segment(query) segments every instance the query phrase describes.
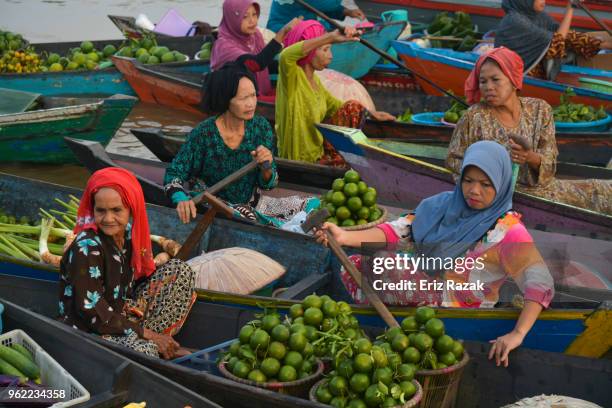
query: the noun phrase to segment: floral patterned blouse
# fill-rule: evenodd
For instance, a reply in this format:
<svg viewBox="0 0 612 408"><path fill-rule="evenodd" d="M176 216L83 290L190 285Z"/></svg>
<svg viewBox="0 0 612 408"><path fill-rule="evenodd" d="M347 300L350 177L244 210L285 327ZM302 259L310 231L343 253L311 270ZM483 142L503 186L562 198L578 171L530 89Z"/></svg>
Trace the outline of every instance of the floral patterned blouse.
<svg viewBox="0 0 612 408"><path fill-rule="evenodd" d="M183 183L189 183L191 188L191 194L196 195L249 163L252 159L250 152L255 150L260 144L274 153L274 137L271 125L266 119L256 114L253 119L246 121L243 141L237 148L232 149L226 145L220 134L215 122L218 116L214 116L202 122L190 132L186 142L167 169L165 175L164 180L166 195L176 204L181 201L187 201L189 197L183 187ZM273 174L269 181L265 182L260 169L255 170L228 186L218 193L219 197L233 204L245 204L250 202L257 186L267 190L273 189L278 183L278 176L275 162L272 163Z"/></svg>
<svg viewBox="0 0 612 408"><path fill-rule="evenodd" d="M63 256L60 266L59 316L61 321L84 331L104 335L129 335L134 331L142 338L143 328L137 323L129 320L124 313L124 307L127 300L132 297L134 285L132 268L130 264L131 254L131 225L128 226L123 250L118 249L112 238L92 230L83 231L78 235Z"/></svg>

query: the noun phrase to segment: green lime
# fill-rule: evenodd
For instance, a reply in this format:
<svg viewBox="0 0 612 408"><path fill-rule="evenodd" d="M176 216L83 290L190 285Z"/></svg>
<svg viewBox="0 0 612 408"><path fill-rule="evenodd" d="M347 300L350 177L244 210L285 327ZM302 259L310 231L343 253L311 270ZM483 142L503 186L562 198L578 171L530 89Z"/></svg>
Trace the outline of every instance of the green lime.
<svg viewBox="0 0 612 408"><path fill-rule="evenodd" d="M291 366L295 368L295 369L299 369L301 366L303 362L303 358L301 354L299 352L295 351L289 351L286 355L283 361L285 365Z"/></svg>
<svg viewBox="0 0 612 408"><path fill-rule="evenodd" d="M335 217L330 217L326 219L326 222L336 225L340 224L339 223L338 219Z"/></svg>
<svg viewBox="0 0 612 408"><path fill-rule="evenodd" d="M309 341L304 348L302 352L302 354L304 358L308 358L312 356L314 353L314 347ZM318 332L317 335L318 337Z"/></svg>
<svg viewBox="0 0 612 408"><path fill-rule="evenodd" d="M268 314L270 315L266 315L262 318L261 327L261 328L269 333L273 330L272 329L281 324L280 318L278 315L274 314Z"/></svg>
<svg viewBox="0 0 612 408"><path fill-rule="evenodd" d="M286 326L282 324L277 324L271 331L271 336L273 340L280 342L285 342L289 339L290 333L289 328Z"/></svg>
<svg viewBox="0 0 612 408"><path fill-rule="evenodd" d="M409 346L409 341L408 337L404 334L400 333L395 336L392 341L391 345L393 349L394 350L401 353L402 352Z"/></svg>
<svg viewBox="0 0 612 408"><path fill-rule="evenodd" d="M148 49L149 49L155 45L153 40L150 38L143 38L140 43L141 47Z"/></svg>
<svg viewBox="0 0 612 408"><path fill-rule="evenodd" d="M311 294L311 295L306 296L302 303L304 309L307 309L312 307L314 308L318 308L320 309L322 305L322 301L320 297L315 294Z"/></svg>
<svg viewBox="0 0 612 408"><path fill-rule="evenodd" d="M348 218L350 219L345 219L341 224L342 227L351 227L356 225L356 224L355 220Z"/></svg>
<svg viewBox="0 0 612 408"><path fill-rule="evenodd" d="M255 328L251 325L246 325L241 328L241 329L239 333L239 339L242 344L248 344L251 337L251 336L255 330Z"/></svg>
<svg viewBox="0 0 612 408"><path fill-rule="evenodd" d="M395 352L393 352L387 355L388 361L388 366L392 368L393 370L397 369L398 366L402 364L402 359L401 355Z"/></svg>
<svg viewBox="0 0 612 408"><path fill-rule="evenodd" d="M388 360L387 355L385 352L382 348L378 346L373 346L375 347L372 347L371 355L374 362L375 367L379 368L388 366Z"/></svg>
<svg viewBox="0 0 612 408"><path fill-rule="evenodd" d="M364 219L359 219L356 221L356 225L361 225L368 224L368 220Z"/></svg>
<svg viewBox="0 0 612 408"><path fill-rule="evenodd" d="M363 181L360 181L357 183L359 195L361 196L366 193L368 188L367 184Z"/></svg>
<svg viewBox="0 0 612 408"><path fill-rule="evenodd" d="M347 379L350 379L354 372L353 361L352 359L348 359L343 360L338 366L336 372L341 376Z"/></svg>
<svg viewBox="0 0 612 408"><path fill-rule="evenodd" d="M309 308L305 310L303 318L304 318L304 322L305 324L318 327L321 323L323 319L323 313L320 308L314 307L309 307Z"/></svg>
<svg viewBox="0 0 612 408"><path fill-rule="evenodd" d="M304 310L303 312L303 308L301 304L295 304L291 306L289 310L289 314L291 318L295 318L303 316Z"/></svg>
<svg viewBox="0 0 612 408"><path fill-rule="evenodd" d="M269 357L264 359L261 363L260 368L261 370L268 378L273 377L278 373L281 367L280 361L276 359L271 357Z"/></svg>
<svg viewBox="0 0 612 408"><path fill-rule="evenodd" d="M170 52L166 52L160 57L157 55L160 59L162 63L166 63L173 62L175 61L175 57L174 53Z"/></svg>
<svg viewBox="0 0 612 408"><path fill-rule="evenodd" d="M393 408L397 406L401 406L401 403L397 400L390 396L389 396L387 397L386 397L381 405L380 404L381 408Z"/></svg>
<svg viewBox="0 0 612 408"><path fill-rule="evenodd" d="M296 322L290 326L290 331L292 334L295 333L301 333L305 335L306 335L306 329L304 325L304 324ZM303 318L299 318L297 319L301 319Z"/></svg>
<svg viewBox="0 0 612 408"><path fill-rule="evenodd" d="M402 334L401 328L399 327L394 327L386 331L385 336L387 342L391 343L396 336L400 334Z"/></svg>
<svg viewBox="0 0 612 408"><path fill-rule="evenodd" d="M401 390L404 395L404 400L407 401L412 398L412 397L416 392L417 391L416 387L412 381L401 381L399 385Z"/></svg>
<svg viewBox="0 0 612 408"><path fill-rule="evenodd" d="M412 381L416 372L416 366L412 364L402 364L398 367L396 376L399 381Z"/></svg>
<svg viewBox="0 0 612 408"><path fill-rule="evenodd" d="M250 345L253 350L257 350L259 349L263 350L267 348L269 344L270 338L269 334L265 331L261 329L256 329L251 336L249 342Z"/></svg>
<svg viewBox="0 0 612 408"><path fill-rule="evenodd" d="M347 338L354 340L358 338L359 337L359 333L353 328L349 327L344 330L344 336Z"/></svg>
<svg viewBox="0 0 612 408"><path fill-rule="evenodd" d="M235 340L237 341L232 342L228 350L232 356L238 356L241 343L239 340Z"/></svg>
<svg viewBox="0 0 612 408"><path fill-rule="evenodd" d="M378 384L371 384L366 390L364 396L364 400L368 407L378 407L383 401L383 397L382 393L378 390Z"/></svg>
<svg viewBox="0 0 612 408"><path fill-rule="evenodd" d="M460 361L462 358L464 353L464 349L462 343L458 342L460 341L455 340L453 344L453 348L452 351L458 361Z"/></svg>
<svg viewBox="0 0 612 408"><path fill-rule="evenodd" d="M232 373L237 377L242 378L247 378L248 375L251 370L251 367L245 362L241 360L239 360L239 361L235 363L233 369Z"/></svg>
<svg viewBox="0 0 612 408"><path fill-rule="evenodd" d="M159 58L153 55L151 56L150 56L147 62L147 64L158 64L160 62Z"/></svg>
<svg viewBox="0 0 612 408"><path fill-rule="evenodd" d="M326 332L330 330L334 327L335 323L334 319L330 318L324 318L321 324L321 330L324 332Z"/></svg>
<svg viewBox="0 0 612 408"><path fill-rule="evenodd" d="M344 193L341 191L336 191L332 194L331 203L337 208L344 205L346 201L346 197Z"/></svg>
<svg viewBox="0 0 612 408"><path fill-rule="evenodd" d="M357 210L357 214L356 214L358 218L364 220L364 221L369 219L370 215L370 211L368 207L365 207L363 206ZM353 197L353 198L349 199L349 201L354 198L358 198L359 197Z"/></svg>
<svg viewBox="0 0 612 408"><path fill-rule="evenodd" d="M354 344L354 347L357 354L362 353L369 354L372 348L372 344L369 340L365 338L362 338L357 340Z"/></svg>
<svg viewBox="0 0 612 408"><path fill-rule="evenodd" d="M325 317L329 317L333 318L337 316L339 312L338 307L336 302L332 300L328 300L323 303L322 310Z"/></svg>
<svg viewBox="0 0 612 408"><path fill-rule="evenodd" d="M270 343L268 350L268 356L276 359L280 361L280 360L285 359L284 358L286 354L286 348L284 344L280 342L276 341L274 341Z"/></svg>
<svg viewBox="0 0 612 408"><path fill-rule="evenodd" d="M339 376L335 376L328 382L328 387L331 393L336 396L342 396L347 394L348 388L348 381L343 377Z"/></svg>
<svg viewBox="0 0 612 408"><path fill-rule="evenodd" d="M428 320L425 324L425 332L430 336L435 339L443 335L445 331L444 323L439 319L433 318Z"/></svg>
<svg viewBox="0 0 612 408"><path fill-rule="evenodd" d="M344 179L340 178L337 179L336 178L332 184L332 190L336 192L340 192L344 189L345 183Z"/></svg>
<svg viewBox="0 0 612 408"><path fill-rule="evenodd" d="M341 314L348 314L352 312L351 306L346 302L344 301L339 301L337 304L339 308Z"/></svg>
<svg viewBox="0 0 612 408"><path fill-rule="evenodd" d="M290 336L288 345L291 350L299 352L302 352L308 341L305 335L301 333L295 333Z"/></svg>
<svg viewBox="0 0 612 408"><path fill-rule="evenodd" d="M358 195L358 187L356 183L346 183L343 189L343 191L346 197L353 197Z"/></svg>
<svg viewBox="0 0 612 408"><path fill-rule="evenodd" d="M138 57L138 61L144 64L148 63L150 56L149 54L145 52L145 53Z"/></svg>
<svg viewBox="0 0 612 408"><path fill-rule="evenodd" d="M416 364L420 361L421 355L419 351L419 350L414 347L407 347L402 354L402 359L404 363L407 363Z"/></svg>
<svg viewBox="0 0 612 408"><path fill-rule="evenodd" d="M187 56L177 51L174 51L173 54L174 54L174 58L176 62L183 62L187 60Z"/></svg>
<svg viewBox="0 0 612 408"><path fill-rule="evenodd" d="M350 169L345 173L344 177L344 181L347 183L358 183L360 180L360 176L358 172L352 169Z"/></svg>
<svg viewBox="0 0 612 408"><path fill-rule="evenodd" d="M373 383L376 383L381 382L386 385L388 385L392 382L393 376L393 371L388 367L383 367L375 370L373 376Z"/></svg>
<svg viewBox="0 0 612 408"><path fill-rule="evenodd" d="M350 197L347 201L347 205L346 205L352 213L357 213L362 207L362 201L359 197L353 196L355 197ZM359 218L363 218L365 217L359 216ZM369 216L369 209L367 215Z"/></svg>
<svg viewBox="0 0 612 408"><path fill-rule="evenodd" d="M334 408L346 408L347 399L343 396L336 396L331 400L329 405Z"/></svg>
<svg viewBox="0 0 612 408"><path fill-rule="evenodd" d="M438 357L439 362L440 362L446 365L446 366L450 366L454 365L457 361L457 360L453 352L446 352L448 353L440 354Z"/></svg>
<svg viewBox="0 0 612 408"><path fill-rule="evenodd" d="M367 408L367 404L361 399L357 398L350 400L346 408Z"/></svg>
<svg viewBox="0 0 612 408"><path fill-rule="evenodd" d="M162 46L160 47L158 47L155 53L153 53L157 58L161 59L164 55L170 51L168 47Z"/></svg>
<svg viewBox="0 0 612 408"><path fill-rule="evenodd" d="M329 212L330 216L332 217L334 216L336 211L336 207L335 205L331 203L327 203L326 205L325 203L325 207Z"/></svg>
<svg viewBox="0 0 612 408"><path fill-rule="evenodd" d="M280 382L288 382L295 381L297 378L297 373L296 369L292 366L288 365L283 365L285 366L282 366L278 374L278 378Z"/></svg>
<svg viewBox="0 0 612 408"><path fill-rule="evenodd" d="M293 319L292 323L294 323L291 325L296 324L304 325L303 317L298 317L294 319Z"/></svg>
<svg viewBox="0 0 612 408"><path fill-rule="evenodd" d="M305 335L308 340L309 341L313 341L319 338L319 335L316 327L309 325L307 325L306 327L305 325L306 331Z"/></svg>
<svg viewBox="0 0 612 408"><path fill-rule="evenodd" d="M322 200L323 199L328 202L331 202L333 193L334 193L334 190L329 190L322 196Z"/></svg>
<svg viewBox="0 0 612 408"><path fill-rule="evenodd" d="M383 213L377 210L375 211L370 211L370 215L368 219L369 222L373 222L379 220Z"/></svg>
<svg viewBox="0 0 612 408"><path fill-rule="evenodd" d="M80 46L81 50L85 53L89 53L93 51L94 50L94 46L92 42L90 41L83 41Z"/></svg>
<svg viewBox="0 0 612 408"><path fill-rule="evenodd" d="M122 47L119 51L119 54L120 56L132 58L133 56L133 52L131 48L132 47L127 46L126 47Z"/></svg>
<svg viewBox="0 0 612 408"><path fill-rule="evenodd" d="M145 48L140 48L135 52L134 56L137 58L138 58L142 55L145 54L149 55L149 53L147 49Z"/></svg>
<svg viewBox="0 0 612 408"><path fill-rule="evenodd" d="M350 387L352 391L359 394L365 391L370 385L370 379L368 375L363 373L356 373L351 376L350 381Z"/></svg>
<svg viewBox="0 0 612 408"><path fill-rule="evenodd" d="M410 316L403 319L401 323L401 327L404 332L409 333L418 331L419 325L416 320L414 316Z"/></svg>
<svg viewBox="0 0 612 408"><path fill-rule="evenodd" d="M111 44L109 44L105 46L103 50L103 55L108 58L109 57L115 54L117 51L115 46Z"/></svg>
<svg viewBox="0 0 612 408"><path fill-rule="evenodd" d="M67 65L65 69L68 70L75 70L79 68L78 64L72 61L70 61Z"/></svg>
<svg viewBox="0 0 612 408"><path fill-rule="evenodd" d="M373 365L373 354L372 356L368 354L364 353L360 353L355 356L353 366L355 371L361 373L368 374L372 371ZM372 349L372 354L374 351ZM386 355L385 358L386 360Z"/></svg>
<svg viewBox="0 0 612 408"><path fill-rule="evenodd" d="M235 356L232 356L227 363L227 367L230 372L233 372L234 367L237 362L240 361L239 357Z"/></svg>
<svg viewBox="0 0 612 408"><path fill-rule="evenodd" d="M313 365L310 361L306 360L304 360L300 369L300 372L303 372L309 375L313 370Z"/></svg>
<svg viewBox="0 0 612 408"><path fill-rule="evenodd" d="M376 195L370 191L367 191L366 193L362 195L362 202L364 206L370 207L376 204Z"/></svg>
<svg viewBox="0 0 612 408"><path fill-rule="evenodd" d="M336 213L335 215L337 219L341 222L351 218L351 214L350 210L346 207L345 206L341 206L336 209Z"/></svg>
<svg viewBox="0 0 612 408"><path fill-rule="evenodd" d="M435 342L435 347L436 351L440 354L442 354L453 351L454 341L451 337L445 334L437 338Z"/></svg>
<svg viewBox="0 0 612 408"><path fill-rule="evenodd" d="M327 404L332 400L333 396L329 391L329 388L325 385L319 385L316 390L315 395L317 399L317 401L323 403L323 404Z"/></svg>
<svg viewBox="0 0 612 408"><path fill-rule="evenodd" d="M49 67L49 71L54 72L64 71L63 70L63 68L61 64L59 63L54 63Z"/></svg>
<svg viewBox="0 0 612 408"><path fill-rule="evenodd" d="M415 313L415 318L417 323L423 325L429 320L435 317L435 311L433 308L426 306L420 306L422 307L418 307Z"/></svg>
<svg viewBox="0 0 612 408"><path fill-rule="evenodd" d="M60 55L56 53L50 53L47 59L47 64L49 64L58 63L60 59Z"/></svg>
<svg viewBox="0 0 612 408"><path fill-rule="evenodd" d="M427 351L431 349L433 345L433 340L428 334L424 333L418 333L415 338L414 343L414 347L418 349L422 353Z"/></svg>

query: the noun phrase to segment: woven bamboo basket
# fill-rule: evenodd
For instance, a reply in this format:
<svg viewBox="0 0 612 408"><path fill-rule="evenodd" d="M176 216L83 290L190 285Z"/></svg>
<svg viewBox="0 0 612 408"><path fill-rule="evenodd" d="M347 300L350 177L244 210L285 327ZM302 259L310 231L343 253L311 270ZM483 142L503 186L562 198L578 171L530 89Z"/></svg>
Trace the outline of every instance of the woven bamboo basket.
<svg viewBox="0 0 612 408"><path fill-rule="evenodd" d="M464 351L463 359L460 362L449 367L433 370L429 370L421 369L416 372L415 379L423 386L423 396L419 405L420 408L451 408L455 406L459 383L465 367L469 361L468 353Z"/></svg>
<svg viewBox="0 0 612 408"><path fill-rule="evenodd" d="M416 388L416 392L410 400L406 401L403 405L399 405L392 408L412 408L417 406L421 400L423 395L423 390L421 386L417 380L412 381ZM310 401L319 403L316 397L316 392L317 388L325 383L328 379L324 378L315 383L312 387L309 392L309 397Z"/></svg>
<svg viewBox="0 0 612 408"><path fill-rule="evenodd" d="M347 231L352 231L363 230L371 228L386 221L388 213L387 209L383 207L380 207L382 211L382 214L380 218L375 221L367 223L368 224L357 225L349 227L340 227L343 229Z"/></svg>
<svg viewBox="0 0 612 408"><path fill-rule="evenodd" d="M232 374L226 367L227 362L221 362L218 367L222 375L227 378L240 383L249 385L260 388L264 388L270 390L285 394L303 398L307 398L310 389L314 383L316 383L323 374L324 370L324 365L322 361L317 360L317 369L313 374L305 378L290 382L270 382L262 383L240 378Z"/></svg>

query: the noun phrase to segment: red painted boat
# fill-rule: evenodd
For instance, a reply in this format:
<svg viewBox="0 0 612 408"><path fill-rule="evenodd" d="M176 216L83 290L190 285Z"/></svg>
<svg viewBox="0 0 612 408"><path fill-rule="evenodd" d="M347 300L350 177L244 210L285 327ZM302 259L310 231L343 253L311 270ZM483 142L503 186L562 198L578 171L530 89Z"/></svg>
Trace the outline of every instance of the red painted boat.
<svg viewBox="0 0 612 408"><path fill-rule="evenodd" d="M505 14L501 7L502 0L468 0L456 1L434 0L356 0L357 5L368 15L378 15L382 12L393 9L408 9L410 21L428 23L436 13L443 11L453 12L462 11L470 14L473 20L478 26L481 32L485 32L495 27L499 21ZM612 3L608 0L587 0L583 3L592 10L608 27L612 27ZM572 27L588 31L601 31L602 29L596 22L583 11L576 9L572 22ZM562 20L567 2L566 0L548 0L546 10L553 18L560 22Z"/></svg>

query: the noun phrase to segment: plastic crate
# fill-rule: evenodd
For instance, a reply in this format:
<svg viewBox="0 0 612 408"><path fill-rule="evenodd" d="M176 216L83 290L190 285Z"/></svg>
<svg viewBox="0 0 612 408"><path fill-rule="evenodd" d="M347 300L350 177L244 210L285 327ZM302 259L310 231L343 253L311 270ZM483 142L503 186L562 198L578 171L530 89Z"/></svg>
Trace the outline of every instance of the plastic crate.
<svg viewBox="0 0 612 408"><path fill-rule="evenodd" d="M22 330L16 329L0 336L0 344L7 346L14 344L19 344L26 348L33 356L36 364L40 369L41 375L41 381L43 385L57 390L64 390L66 395L63 401L54 404L52 407L57 408L69 407L90 400L90 393L77 381L69 373Z"/></svg>
<svg viewBox="0 0 612 408"><path fill-rule="evenodd" d="M447 126L440 121L444 118L444 112L426 112L424 113L412 114L412 123L421 125L438 126Z"/></svg>
<svg viewBox="0 0 612 408"><path fill-rule="evenodd" d="M217 366L218 364L217 360L220 354L227 351L229 347L236 339L232 339L210 347L176 359L172 361L173 363L200 371L206 371L220 376L220 373Z"/></svg>

